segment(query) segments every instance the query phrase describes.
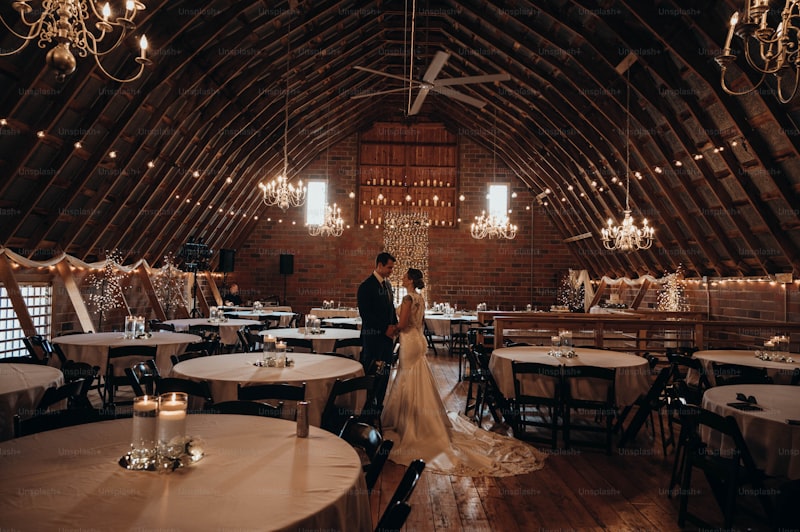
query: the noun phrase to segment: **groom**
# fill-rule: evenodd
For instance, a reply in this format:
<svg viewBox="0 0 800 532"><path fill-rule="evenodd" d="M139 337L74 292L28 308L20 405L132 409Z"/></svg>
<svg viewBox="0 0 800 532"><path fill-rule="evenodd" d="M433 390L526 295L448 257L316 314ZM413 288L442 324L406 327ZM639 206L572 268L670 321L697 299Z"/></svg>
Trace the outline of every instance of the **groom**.
<svg viewBox="0 0 800 532"><path fill-rule="evenodd" d="M357 297L359 312L362 322L361 336L362 342L362 348L361 361L366 373L371 372L373 363L377 361L391 363L397 321L398 322L393 300L393 295L389 279L396 261L391 254L384 252L377 255L374 272L358 287Z"/></svg>

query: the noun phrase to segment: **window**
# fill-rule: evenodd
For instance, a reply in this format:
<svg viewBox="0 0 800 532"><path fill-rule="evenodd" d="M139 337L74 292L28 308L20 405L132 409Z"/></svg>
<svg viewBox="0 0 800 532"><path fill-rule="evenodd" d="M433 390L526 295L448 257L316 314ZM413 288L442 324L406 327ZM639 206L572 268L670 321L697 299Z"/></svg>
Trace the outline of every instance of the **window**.
<svg viewBox="0 0 800 532"><path fill-rule="evenodd" d="M22 340L25 336L12 305L11 300L4 286L0 286L0 357L15 356L22 356L28 354ZM46 285L20 285L22 296L30 314L36 329L36 333L46 337L50 337L52 312L51 301L52 286Z"/></svg>
<svg viewBox="0 0 800 532"><path fill-rule="evenodd" d="M307 185L306 214L306 225L320 225L324 223L325 215L325 208L327 204L327 182L322 180L310 180Z"/></svg>
<svg viewBox="0 0 800 532"><path fill-rule="evenodd" d="M488 211L489 215L503 219L508 216L509 186L508 184L491 184L489 187L489 191L487 196L488 200Z"/></svg>

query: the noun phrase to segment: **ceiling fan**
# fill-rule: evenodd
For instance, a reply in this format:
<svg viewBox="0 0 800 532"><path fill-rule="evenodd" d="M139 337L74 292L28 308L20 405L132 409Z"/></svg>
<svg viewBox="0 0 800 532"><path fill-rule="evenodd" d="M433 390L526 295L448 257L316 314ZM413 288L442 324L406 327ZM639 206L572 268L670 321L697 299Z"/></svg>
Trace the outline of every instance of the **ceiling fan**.
<svg viewBox="0 0 800 532"><path fill-rule="evenodd" d="M416 115L421 108L429 92L441 94L462 102L481 108L485 106L486 102L454 90L453 86L509 80L511 76L507 73L503 73L455 78L437 79L438 75L451 55L443 51L438 51L431 62L421 80L417 80L364 67L354 66L355 69L406 82L406 86L399 88L354 95L350 99L356 99L410 90L419 89L419 92L407 112L409 116Z"/></svg>

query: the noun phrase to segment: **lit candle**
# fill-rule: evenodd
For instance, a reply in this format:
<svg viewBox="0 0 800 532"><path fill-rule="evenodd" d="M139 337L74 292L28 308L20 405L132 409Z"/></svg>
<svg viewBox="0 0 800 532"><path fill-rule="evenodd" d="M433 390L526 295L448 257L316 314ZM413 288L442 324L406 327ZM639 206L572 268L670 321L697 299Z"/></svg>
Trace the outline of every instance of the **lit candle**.
<svg viewBox="0 0 800 532"><path fill-rule="evenodd" d="M730 53L730 47L735 28L738 22L739 13L735 12L730 19L730 25L729 29L725 43L723 54L728 56Z"/></svg>
<svg viewBox="0 0 800 532"><path fill-rule="evenodd" d="M148 43L147 39L145 35L141 35L143 36L140 39L140 45L141 53L140 57L143 59L146 59L146 51L148 47Z"/></svg>
<svg viewBox="0 0 800 532"><path fill-rule="evenodd" d="M186 430L187 405L188 397L186 393L172 393L170 394L165 394L161 396L160 407L158 418L158 441L166 444L177 437L184 437Z"/></svg>
<svg viewBox="0 0 800 532"><path fill-rule="evenodd" d="M102 7L102 14L104 21L107 21L111 14L110 6L108 2Z"/></svg>

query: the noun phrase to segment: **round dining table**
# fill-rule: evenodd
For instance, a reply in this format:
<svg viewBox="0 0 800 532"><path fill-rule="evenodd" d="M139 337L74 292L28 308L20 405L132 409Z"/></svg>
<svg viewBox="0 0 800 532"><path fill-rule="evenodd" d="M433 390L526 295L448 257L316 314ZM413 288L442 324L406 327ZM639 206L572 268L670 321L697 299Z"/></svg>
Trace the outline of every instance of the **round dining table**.
<svg viewBox="0 0 800 532"><path fill-rule="evenodd" d="M358 308L326 308L315 307L310 310L309 314L313 315L321 319L328 318L342 317L355 318L360 316Z"/></svg>
<svg viewBox="0 0 800 532"><path fill-rule="evenodd" d="M280 328L263 330L258 333L262 336L272 336L278 339L301 339L312 340L313 352L318 353L334 352L336 340L360 338L360 330L337 328L322 328L320 334L313 334L305 327L299 328Z"/></svg>
<svg viewBox="0 0 800 532"><path fill-rule="evenodd" d="M132 428L131 418L92 423L35 434L0 444L0 514L4 530L262 530L285 531L310 530L372 530L369 500L358 454L346 441L313 426L307 438L297 438L295 422L264 417L214 414L189 414L186 434L202 441L203 459L169 473L125 470L117 461L129 450Z"/></svg>
<svg viewBox="0 0 800 532"><path fill-rule="evenodd" d="M60 386L64 383L63 374L59 369L38 364L14 363L0 363L0 441L12 438L14 434L13 425L13 419L16 414L24 418L31 416L48 388Z"/></svg>
<svg viewBox="0 0 800 532"><path fill-rule="evenodd" d="M435 336L445 337L449 337L451 333L451 321L458 320L477 323L477 316L470 314L444 314L426 313L424 318L429 331Z"/></svg>
<svg viewBox="0 0 800 532"><path fill-rule="evenodd" d="M775 384L747 385L737 385L717 386L705 391L702 401L702 407L723 416L732 416L736 421L757 467L764 470L767 475L786 477L793 480L800 479L800 386L780 385ZM733 442L728 438L704 428L700 435L704 441L714 449L725 450L732 447ZM737 398L738 394L755 400L755 408Z"/></svg>
<svg viewBox="0 0 800 532"><path fill-rule="evenodd" d="M553 348L544 346L520 346L514 347L495 349L490 358L489 368L502 394L507 398L514 398L515 394L512 361L525 362L533 362L551 365L575 366L582 365L616 369L615 389L617 406L625 406L633 404L640 395L647 392L651 385L651 376L648 361L641 357L621 352L588 348L573 348L577 356L572 358L555 357L548 354ZM524 384L531 394L546 395L550 392L547 388L549 379L537 379L532 376L527 376L531 381ZM579 392L581 397L599 397L590 384Z"/></svg>
<svg viewBox="0 0 800 532"><path fill-rule="evenodd" d="M150 338L125 339L122 332L110 332L75 334L55 338L52 342L59 345L68 359L77 362L81 362L100 367L100 376L105 374L109 347L134 346L157 346L156 365L163 371L171 367L171 355L183 353L188 345L202 340L199 336L189 334L158 331L151 333Z"/></svg>
<svg viewBox="0 0 800 532"><path fill-rule="evenodd" d="M259 320L241 319L229 319L224 322L217 321L213 322L207 318L189 318L187 319L180 319L168 320L163 323L174 325L176 331L186 331L195 326L212 326L218 329L221 343L225 345L234 345L238 343L238 339L237 332L241 327L253 325L257 326L262 324Z"/></svg>
<svg viewBox="0 0 800 532"><path fill-rule="evenodd" d="M362 321L360 317L334 317L332 318L325 318L321 320L323 323L334 327L339 326L343 328L361 329Z"/></svg>
<svg viewBox="0 0 800 532"><path fill-rule="evenodd" d="M237 312L230 315L238 319L256 320L262 323L267 319L278 320L280 327L288 327L292 319L296 314L292 312L280 311L261 310L259 311Z"/></svg>
<svg viewBox="0 0 800 532"><path fill-rule="evenodd" d="M760 359L755 356L756 350L742 350L720 349L718 350L707 350L694 352L693 357L699 359L712 386L716 386L712 363L741 365L758 368L765 368L775 384L789 384L794 371L800 367L800 354L795 353L787 355L793 358L793 362L786 362Z"/></svg>
<svg viewBox="0 0 800 532"><path fill-rule="evenodd" d="M364 375L363 367L358 362L345 358L325 355L305 353L288 353L287 357L294 362L291 367L280 368L255 365L262 359L262 353L237 353L197 358L181 362L172 368L171 376L209 382L214 403L238 399L238 386L274 383L286 383L296 385L306 382L305 398L309 403L308 417L311 425L320 426L322 413L336 379L346 379ZM346 406L354 408L366 398L364 394L352 394L351 403Z"/></svg>

